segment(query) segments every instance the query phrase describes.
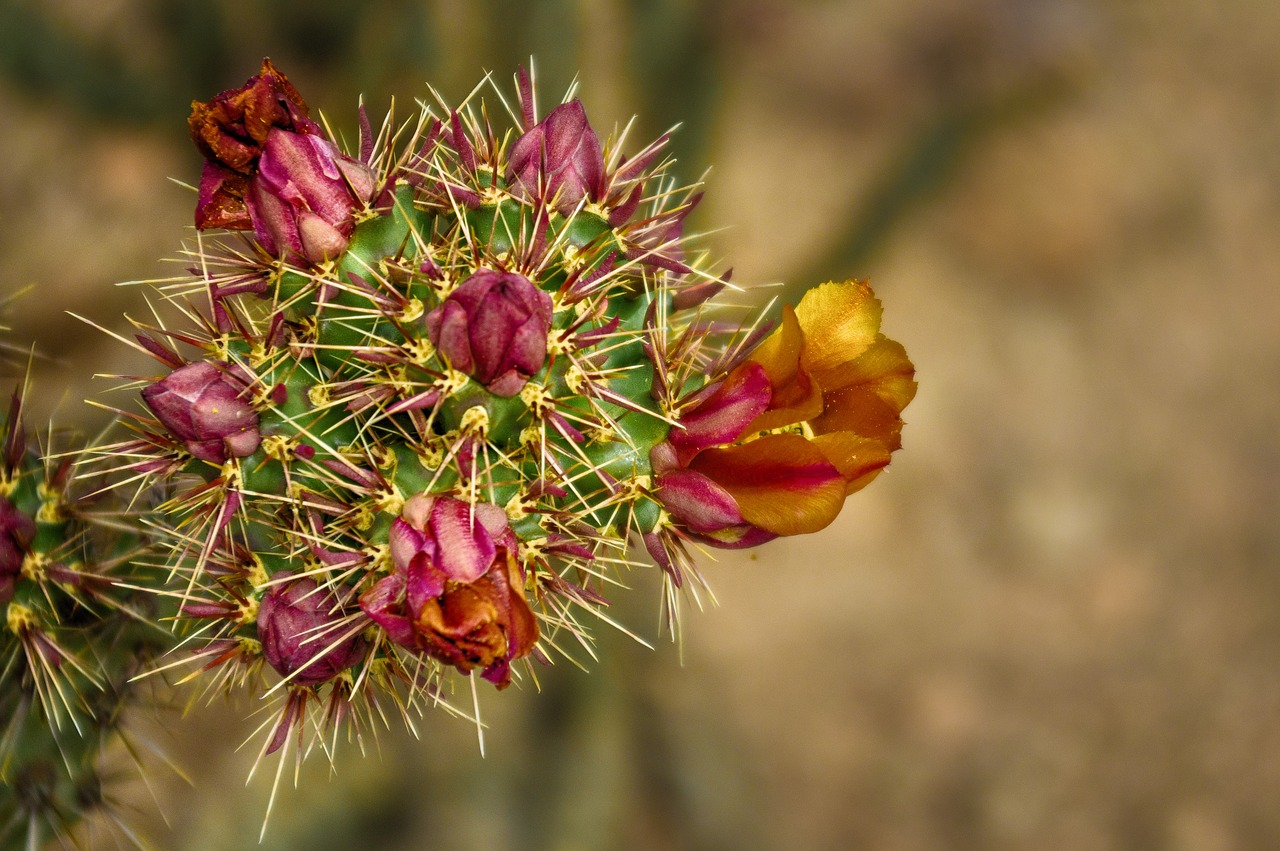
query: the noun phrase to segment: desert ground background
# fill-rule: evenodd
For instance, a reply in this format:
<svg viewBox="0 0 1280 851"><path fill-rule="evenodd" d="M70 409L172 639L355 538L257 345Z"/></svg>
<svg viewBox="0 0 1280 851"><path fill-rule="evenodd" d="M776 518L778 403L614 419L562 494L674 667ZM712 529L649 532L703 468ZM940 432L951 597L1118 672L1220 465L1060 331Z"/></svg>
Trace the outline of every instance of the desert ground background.
<svg viewBox="0 0 1280 851"><path fill-rule="evenodd" d="M720 556L706 568L720 605L688 615L682 649L658 638L658 589L642 575L616 615L656 643L654 651L607 633L589 673L558 665L532 687L485 695L486 756L466 723L437 712L420 723L418 738L391 731L366 759L350 748L335 770L311 761L300 789L282 791L263 849L539 848L1220 851L1280 848L1280 67L1280 5L1260 0L1134 2L1021 0L676 0L184 2L177 0L0 0L0 294L18 293L4 318L21 361L34 343L32 414L93 432L105 419L81 399L110 397L111 382L90 375L146 369L68 310L110 327L144 311L140 289L114 283L163 276L189 230L193 193L200 162L185 133L189 102L243 82L269 54L317 108L350 130L360 93L376 115L394 94L403 111L432 84L455 103L490 69L503 81L533 54L546 104L577 76L592 123L603 130L638 115L637 141L683 121L674 144L683 177L707 176L707 197L694 222L740 283L790 295L827 278L870 277L885 305L884 331L907 345L921 384L893 465L823 533ZM234 747L252 728L241 706L140 712L134 728L169 754L193 785L158 764L151 779L168 825L137 782L112 787L124 816L155 848L206 851L254 847L271 776L243 782L254 754ZM127 840L98 825L86 847L127 847Z"/></svg>

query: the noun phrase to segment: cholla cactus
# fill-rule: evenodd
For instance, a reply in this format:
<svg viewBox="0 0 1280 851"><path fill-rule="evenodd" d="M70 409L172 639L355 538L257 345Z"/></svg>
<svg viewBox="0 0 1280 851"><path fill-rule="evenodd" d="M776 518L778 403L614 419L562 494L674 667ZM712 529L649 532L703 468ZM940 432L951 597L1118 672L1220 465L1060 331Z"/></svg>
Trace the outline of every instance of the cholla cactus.
<svg viewBox="0 0 1280 851"><path fill-rule="evenodd" d="M360 736L393 704L407 714L449 697L455 671L502 687L589 641L626 569L661 569L672 628L682 592L697 596L701 583L690 547L745 547L827 526L850 494L878 474L899 444L900 412L914 394L913 370L901 346L879 334L880 305L865 282L827 283L813 290L772 329L713 303L728 277L714 274L684 232L685 219L701 197L696 187L678 188L665 172L664 137L628 156L622 135L600 140L578 100L568 99L540 118L530 77L519 73L508 126L478 96L399 128L389 117L376 135L362 107L358 143L348 152L322 130L285 76L268 63L247 84L192 107L191 134L204 157L189 278L158 287L184 314L179 327L139 326L138 342L163 368L140 385L143 407L122 412L135 434L98 452L131 480L166 491L156 525L169 544L170 595L189 628L188 648L213 688L262 687L280 698L261 745L265 753L347 724Z"/></svg>
<svg viewBox="0 0 1280 851"><path fill-rule="evenodd" d="M168 641L152 622L153 597L132 591L144 571L140 538L92 494L93 488L74 477L71 456L28 440L22 421L21 396L16 393L0 433L0 604L6 616L0 634L0 774L6 794L0 795L0 848L39 848L43 840L76 824L83 814L108 801L99 760L104 749L124 735L122 709L135 696L131 680Z"/></svg>

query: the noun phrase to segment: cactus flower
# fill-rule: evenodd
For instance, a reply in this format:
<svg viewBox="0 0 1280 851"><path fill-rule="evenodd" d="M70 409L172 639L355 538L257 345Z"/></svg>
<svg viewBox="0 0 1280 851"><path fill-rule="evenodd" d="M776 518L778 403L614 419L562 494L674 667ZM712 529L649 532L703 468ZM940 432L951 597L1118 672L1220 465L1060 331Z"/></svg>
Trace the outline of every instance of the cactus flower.
<svg viewBox="0 0 1280 851"><path fill-rule="evenodd" d="M581 102L575 99L555 108L542 120L519 137L512 145L506 176L513 193L527 199L545 199L563 214L568 215L585 199L599 201L603 191L605 168L601 143L589 123Z"/></svg>
<svg viewBox="0 0 1280 851"><path fill-rule="evenodd" d="M264 59L261 71L239 88L226 90L206 102L193 102L188 122L192 139L206 160L202 174L195 217L197 228L252 229L246 204L250 182L271 130L277 128L303 134L320 134L320 127L307 117L308 109L301 96L284 75L275 69L269 59Z"/></svg>
<svg viewBox="0 0 1280 851"><path fill-rule="evenodd" d="M13 597L16 580L20 576L24 560L36 535L36 526L33 520L19 509L8 498L0 496L0 604L8 603Z"/></svg>
<svg viewBox="0 0 1280 851"><path fill-rule="evenodd" d="M323 589L309 576L289 580L286 571L271 576L271 586L260 602L257 617L257 629L264 656L276 671L302 685L313 685L327 681L360 662L368 651L368 644L344 622L344 613L340 602L330 590Z"/></svg>
<svg viewBox="0 0 1280 851"><path fill-rule="evenodd" d="M458 499L419 494L406 501L401 517L394 521L388 540L396 572L380 580L360 598L361 608L398 644L419 651L468 673L479 666L483 676L503 688L510 682L509 663L530 653L538 636L537 623L525 597L522 572L517 559L517 540L501 507L490 503L469 504Z"/></svg>
<svg viewBox="0 0 1280 851"><path fill-rule="evenodd" d="M879 333L880 305L865 282L828 283L806 294L796 309L785 308L781 326L720 382L708 388L681 417L682 427L650 452L660 500L689 533L716 546L730 547L752 546L773 536L809 533L825 527L837 516L847 495L863 487L889 463L891 452L900 447L901 411L915 394L914 369L901 346Z"/></svg>
<svg viewBox="0 0 1280 851"><path fill-rule="evenodd" d="M522 275L481 269L461 283L426 319L429 338L454 368L471 375L495 395L508 397L518 394L530 377L542 369L547 353L547 336L551 326L553 304L551 298Z"/></svg>
<svg viewBox="0 0 1280 851"><path fill-rule="evenodd" d="M268 135L248 197L248 209L258 241L268 253L298 255L313 263L336 257L345 250L354 227L354 214L370 200L375 190L374 178L368 167L340 153L332 143L318 136L272 129Z"/></svg>
<svg viewBox="0 0 1280 851"><path fill-rule="evenodd" d="M212 363L203 361L177 368L164 379L142 390L143 400L173 437L177 438L194 457L216 464L225 463L229 457L242 457L252 454L259 446L258 416L250 403L244 399L244 387Z"/></svg>

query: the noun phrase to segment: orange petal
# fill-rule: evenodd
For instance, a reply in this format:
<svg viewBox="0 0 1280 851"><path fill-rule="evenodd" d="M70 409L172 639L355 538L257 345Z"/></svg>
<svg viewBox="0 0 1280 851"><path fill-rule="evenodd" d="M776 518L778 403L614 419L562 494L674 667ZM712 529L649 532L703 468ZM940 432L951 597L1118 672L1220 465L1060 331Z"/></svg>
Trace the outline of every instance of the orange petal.
<svg viewBox="0 0 1280 851"><path fill-rule="evenodd" d="M827 374L822 386L824 391L828 392L854 384L866 385L900 411L912 400L916 391L915 370L902 344L878 334L875 340L861 355Z"/></svg>
<svg viewBox="0 0 1280 851"><path fill-rule="evenodd" d="M774 388L784 386L793 381L800 366L800 358L804 343L804 336L794 310L789 304L783 307L782 321L780 327L754 349L748 360L761 364Z"/></svg>
<svg viewBox="0 0 1280 851"><path fill-rule="evenodd" d="M881 440L893 451L900 446L901 412L915 395L914 368L901 345L881 334L872 346L860 357L849 363L840 371L838 384L824 386L824 414L810 421L814 431L819 434L841 431L853 431L860 435Z"/></svg>
<svg viewBox="0 0 1280 851"><path fill-rule="evenodd" d="M903 423L897 409L866 387L854 385L824 395L824 414L810 421L810 425L816 435L848 432L883 443L891 451L901 447L900 433Z"/></svg>
<svg viewBox="0 0 1280 851"><path fill-rule="evenodd" d="M769 380L772 391L768 409L752 422L747 433L751 433L778 428L804 421L818 415L822 411L821 389L811 378L801 362L805 339L794 309L784 305L781 326L753 351L748 361L760 364Z"/></svg>
<svg viewBox="0 0 1280 851"><path fill-rule="evenodd" d="M877 440L865 438L850 432L836 432L815 437L811 441L839 471L846 481L846 495L859 490L871 481L888 465L891 455L890 449L883 443Z"/></svg>
<svg viewBox="0 0 1280 851"><path fill-rule="evenodd" d="M819 385L825 388L839 386L829 379L831 375L859 356L875 342L880 326L882 308L870 287L863 281L847 281L842 283L828 282L808 291L797 306L796 314L806 340L801 361Z"/></svg>
<svg viewBox="0 0 1280 851"><path fill-rule="evenodd" d="M701 452L688 467L712 479L732 495L745 521L759 528L777 535L794 535L818 531L828 525L840 511L845 497L846 480L820 449L798 434L767 435L739 446L709 449Z"/></svg>

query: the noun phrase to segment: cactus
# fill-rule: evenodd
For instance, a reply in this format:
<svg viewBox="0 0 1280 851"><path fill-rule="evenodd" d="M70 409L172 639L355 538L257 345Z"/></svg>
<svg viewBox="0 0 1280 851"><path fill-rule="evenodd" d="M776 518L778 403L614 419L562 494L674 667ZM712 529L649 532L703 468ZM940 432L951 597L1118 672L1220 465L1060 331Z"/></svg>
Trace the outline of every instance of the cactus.
<svg viewBox="0 0 1280 851"><path fill-rule="evenodd" d="M879 333L881 307L865 281L823 283L773 323L717 300L730 275L713 271L685 224L702 192L669 176L664 136L630 154L625 132L600 140L573 94L540 117L533 81L521 70L512 97L487 80L500 109L477 91L458 108L441 105L400 126L390 114L376 132L362 105L356 144L347 151L312 118L304 98L267 60L259 75L192 108L189 131L204 158L186 277L154 284L164 321L134 324L136 347L159 363L156 374L131 380L140 400L120 406L126 436L92 448L85 463L136 508L163 550L164 577L142 581L171 612L182 641L163 669L190 664L211 692L247 689L273 698L259 754L330 752L341 737L363 740L397 712L408 722L428 705L468 714L455 698L463 682L473 698L481 678L500 690L558 659L590 655L594 630L614 624L607 607L630 571L660 570L665 628L678 636L682 600L701 601L705 586L694 557L700 547L741 548L826 527L849 495L878 475L900 444L901 412L914 393L913 368L901 346ZM47 539L39 486L13 487L0 552L43 553ZM78 640L113 647L132 621L112 615L75 634ZM23 604L17 595L9 605L11 632L38 650ZM96 655L64 653L87 687L111 679L81 661ZM31 684L51 725L55 705L34 670ZM71 610L94 608L92 584L71 594ZM22 600L38 597L22 569ZM117 544L116 561L136 564Z"/></svg>
<svg viewBox="0 0 1280 851"><path fill-rule="evenodd" d="M77 478L72 463L73 453L30 442L23 426L21 394L15 394L0 434L0 599L7 617L0 638L0 774L8 793L0 797L0 847L38 847L42 839L62 832L109 799L98 762L103 749L125 736L126 706L136 700L138 688L130 681L168 641L154 623L155 597L133 590L148 581L141 537L91 485Z"/></svg>

